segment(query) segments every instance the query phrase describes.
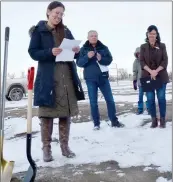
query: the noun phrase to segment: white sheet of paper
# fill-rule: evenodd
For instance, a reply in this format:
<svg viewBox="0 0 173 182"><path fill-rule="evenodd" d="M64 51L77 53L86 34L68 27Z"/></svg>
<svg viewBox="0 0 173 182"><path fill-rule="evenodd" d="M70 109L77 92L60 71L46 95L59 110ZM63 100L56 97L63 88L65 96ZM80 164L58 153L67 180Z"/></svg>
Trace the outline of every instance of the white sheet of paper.
<svg viewBox="0 0 173 182"><path fill-rule="evenodd" d="M64 38L60 46L59 47L63 49L64 49L72 50L72 48L77 47L80 45L81 41L80 40L76 40L72 39L74 40Z"/></svg>
<svg viewBox="0 0 173 182"><path fill-rule="evenodd" d="M97 62L100 68L101 72L108 72L109 71L108 67L103 65L99 64L98 60Z"/></svg>
<svg viewBox="0 0 173 182"><path fill-rule="evenodd" d="M75 54L72 50L72 48L77 47L80 45L81 41L79 40L72 40L64 38L60 46L58 47L61 48L62 48L62 52L58 55L56 57L56 62L62 61L66 62L64 61L72 61L74 60L74 56Z"/></svg>
<svg viewBox="0 0 173 182"><path fill-rule="evenodd" d="M56 62L64 61L63 62L69 61L73 61L74 59L74 55L76 54L72 51L67 49L63 49L61 53L60 54L56 56Z"/></svg>

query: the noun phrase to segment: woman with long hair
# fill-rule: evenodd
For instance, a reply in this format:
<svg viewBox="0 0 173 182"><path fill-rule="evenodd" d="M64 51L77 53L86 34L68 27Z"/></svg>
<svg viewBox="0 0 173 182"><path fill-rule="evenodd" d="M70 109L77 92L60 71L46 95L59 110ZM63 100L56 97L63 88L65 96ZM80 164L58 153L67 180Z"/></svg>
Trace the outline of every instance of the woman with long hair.
<svg viewBox="0 0 173 182"><path fill-rule="evenodd" d="M156 114L155 92L156 91L159 106L160 116L160 127L162 128L166 127L166 123L165 119L166 115L166 85L169 81L168 72L167 73L168 58L165 44L161 42L160 34L159 33L158 28L154 25L152 25L148 27L146 35L146 43L142 45L141 44L140 55L140 59L142 70L142 78L146 77L151 76L152 79L159 79L161 83L161 87L157 88L157 89L146 92L149 110L152 120L151 128L156 128L158 125L158 120Z"/></svg>
<svg viewBox="0 0 173 182"><path fill-rule="evenodd" d="M41 123L41 138L43 145L43 159L46 163L53 160L51 149L51 145L53 128L53 118L59 118L59 138L62 155L68 157L68 158L75 157L75 153L70 150L68 143L69 139L70 125L70 117L74 116L78 114L78 109L77 100L84 100L84 94L82 88L81 83L78 76L75 62L55 62L56 56L60 54L63 50L59 47L61 43L64 38L70 39L74 39L72 34L70 30L63 24L63 19L65 8L61 2L56 1L49 3L46 14L47 16L47 21L41 21L35 26L30 29L30 34L31 38L29 48L28 50L29 54L33 60L38 61L38 66L34 89L34 105L39 106L38 115L40 119ZM75 53L74 59L78 57L80 49L79 47L74 47L73 50Z"/></svg>

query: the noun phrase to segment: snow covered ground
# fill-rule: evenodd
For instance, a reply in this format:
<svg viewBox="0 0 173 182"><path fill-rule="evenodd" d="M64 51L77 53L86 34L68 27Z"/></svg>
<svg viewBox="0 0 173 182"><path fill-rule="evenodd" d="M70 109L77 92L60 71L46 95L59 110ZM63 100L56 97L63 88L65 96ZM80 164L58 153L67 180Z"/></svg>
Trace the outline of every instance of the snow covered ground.
<svg viewBox="0 0 173 182"><path fill-rule="evenodd" d="M32 121L33 126L32 126L34 134L32 141L32 155L38 166L44 167L49 166L54 167L63 166L66 164L75 164L73 165L92 163L98 163L111 160L117 161L120 167L122 168L134 166L146 166L144 171L152 169L151 165L157 166L157 170L161 172L172 171L172 122L167 122L167 128L163 129L158 128L154 129L150 129L150 124L143 126L140 125L151 116L145 115L138 116L132 113L127 113L120 116L119 118L127 127L119 129L111 128L104 120L102 122L100 131L92 131L93 124L92 122L82 123L72 123L71 128L70 145L73 151L76 153L77 157L73 159L67 159L61 155L59 145L56 141L52 143L52 150L55 161L49 163L44 163L42 160L42 155L40 133L40 127L38 118L34 117ZM5 121L5 130L4 153L4 158L8 160L14 160L15 164L14 173L27 170L29 165L26 156L25 148L26 144L26 140L24 132L26 132L27 121L23 118L11 118ZM134 92L130 87L131 82L123 82L118 86L112 83L112 88L118 90L114 92L116 101L123 102L127 101L135 103L137 100L137 91L135 95L130 95L123 96L116 94L118 92L127 93L125 87L129 88L129 91ZM27 105L27 98L19 102L6 102L6 107L21 107ZM58 120L54 120L54 128L53 139L58 139ZM167 92L172 92L172 84L169 84L167 88ZM167 180L161 177L155 182L167 182ZM171 101L172 95L167 93L167 99Z"/></svg>
<svg viewBox="0 0 173 182"><path fill-rule="evenodd" d="M126 114L120 116L120 120L127 126L122 129L115 129L108 126L106 122L102 122L101 129L100 131L92 131L93 124L91 122L87 123L72 124L71 131L71 136L70 145L78 156L74 159L67 159L61 156L59 144L55 143L52 144L53 151L53 155L56 160L48 164L43 163L40 138L40 133L37 133L34 137L32 143L32 153L34 158L37 162L37 166L53 166L51 167L61 166L65 164L74 164L97 163L110 160L114 160L119 163L120 167L141 166L150 166L151 164L158 166L158 170L163 172L166 171L171 171L172 162L171 158L172 154L171 148L172 134L172 123L168 123L166 129L150 129L148 125L141 127L143 120L150 117L146 115L137 116L134 114ZM16 135L26 131L26 120L22 118L14 118L8 120L5 125L5 132L4 157L9 160L15 160L15 172L24 171L28 169L28 163L26 158L25 149L26 141L25 137L10 139ZM40 127L38 118L34 117L33 120L33 132L39 131ZM55 124L53 137L58 138L58 128ZM54 121L57 125L58 120Z"/></svg>

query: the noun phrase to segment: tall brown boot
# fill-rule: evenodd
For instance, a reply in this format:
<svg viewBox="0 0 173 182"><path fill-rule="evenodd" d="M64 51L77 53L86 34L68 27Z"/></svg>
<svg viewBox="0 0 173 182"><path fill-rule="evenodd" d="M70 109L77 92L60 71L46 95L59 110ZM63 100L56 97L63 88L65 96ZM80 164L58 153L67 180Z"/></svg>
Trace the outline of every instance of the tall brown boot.
<svg viewBox="0 0 173 182"><path fill-rule="evenodd" d="M165 118L160 118L160 128L166 128L166 123Z"/></svg>
<svg viewBox="0 0 173 182"><path fill-rule="evenodd" d="M153 117L152 118L152 123L150 127L152 128L156 128L158 126L158 122L157 118Z"/></svg>
<svg viewBox="0 0 173 182"><path fill-rule="evenodd" d="M49 162L53 160L51 149L52 134L53 130L53 119L49 118L41 118L41 124L40 122L41 130L41 138L43 145L42 149L43 151L43 158L44 162Z"/></svg>
<svg viewBox="0 0 173 182"><path fill-rule="evenodd" d="M68 145L69 138L70 128L70 119L68 118L60 118L59 121L59 137L60 145L62 153L62 155L67 157L68 158L72 158L76 156L75 153L73 153L70 149Z"/></svg>

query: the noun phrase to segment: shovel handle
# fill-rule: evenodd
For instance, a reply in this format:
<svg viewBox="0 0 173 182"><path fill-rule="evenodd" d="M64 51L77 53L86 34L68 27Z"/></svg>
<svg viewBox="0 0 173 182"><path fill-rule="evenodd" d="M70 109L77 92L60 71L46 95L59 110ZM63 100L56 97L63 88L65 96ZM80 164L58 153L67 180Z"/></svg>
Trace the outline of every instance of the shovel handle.
<svg viewBox="0 0 173 182"><path fill-rule="evenodd" d="M28 69L28 90L32 90L33 89L34 75L34 67L32 67Z"/></svg>
<svg viewBox="0 0 173 182"><path fill-rule="evenodd" d="M28 69L28 77L27 75L28 81L28 86L27 84L28 90L28 102L27 117L27 134L31 134L32 132L32 94L34 79L34 67L32 67Z"/></svg>
<svg viewBox="0 0 173 182"><path fill-rule="evenodd" d="M7 27L5 29L5 41L9 41L9 35L10 29L11 28Z"/></svg>
<svg viewBox="0 0 173 182"><path fill-rule="evenodd" d="M11 28L7 27L5 29L5 38L4 55L4 60L3 69L1 67L2 60L1 62L0 60L0 127L2 138L4 137L4 125L5 109L5 99L6 89L7 73L7 69L8 55L8 51L9 37L10 29ZM3 77L2 82L1 84L1 76ZM3 70L3 74L2 76L1 69L2 71Z"/></svg>

